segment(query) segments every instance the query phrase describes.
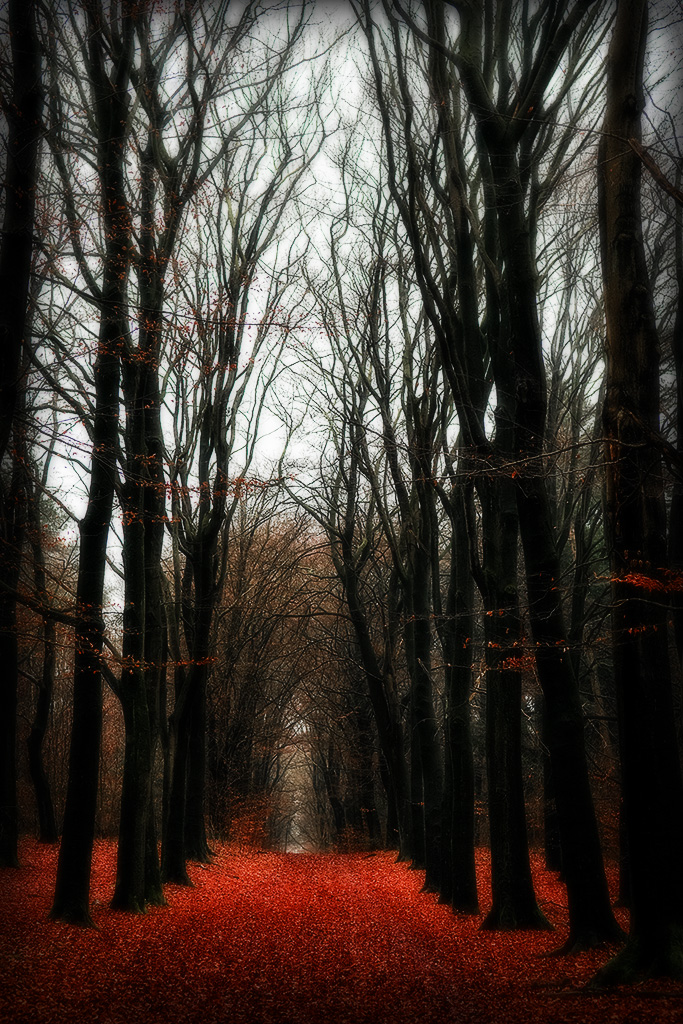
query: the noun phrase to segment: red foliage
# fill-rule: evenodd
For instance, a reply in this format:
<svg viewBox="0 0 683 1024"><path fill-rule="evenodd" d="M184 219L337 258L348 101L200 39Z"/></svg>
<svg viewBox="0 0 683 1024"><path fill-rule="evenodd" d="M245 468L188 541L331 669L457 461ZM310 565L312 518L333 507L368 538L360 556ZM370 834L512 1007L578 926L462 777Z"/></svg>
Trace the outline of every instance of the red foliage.
<svg viewBox="0 0 683 1024"><path fill-rule="evenodd" d="M607 1022L672 1021L681 1019L680 987L667 983L630 988L605 995L585 995L579 988L611 954L605 950L562 959L545 957L567 932L564 888L535 861L538 900L558 933L503 933L479 932L480 919L455 916L433 896L420 893L421 876L396 863L391 855L286 855L236 852L223 846L211 868L190 867L195 889L168 887L169 906L139 917L108 910L114 879L114 844L99 842L95 850L92 893L97 932L47 921L56 870L56 849L25 840L21 850L22 868L0 874L2 921L0 936L0 1020L4 1022L105 1022L111 1024L194 1022L242 1024L358 1024L376 1022L582 1022L594 1017ZM481 853L482 905L487 907L486 855Z"/></svg>

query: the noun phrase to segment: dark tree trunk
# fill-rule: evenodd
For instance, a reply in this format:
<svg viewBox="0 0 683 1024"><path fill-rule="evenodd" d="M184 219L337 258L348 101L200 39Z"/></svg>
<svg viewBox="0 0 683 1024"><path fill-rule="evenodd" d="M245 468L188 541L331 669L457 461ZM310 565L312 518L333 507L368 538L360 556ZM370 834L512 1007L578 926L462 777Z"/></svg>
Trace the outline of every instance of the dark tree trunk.
<svg viewBox="0 0 683 1024"><path fill-rule="evenodd" d="M567 886L570 915L570 933L565 946L566 950L587 948L620 938L621 934L611 908L587 767L582 708L577 684L571 668L567 639L556 582L559 577L559 562L556 556L550 511L542 479L522 475L518 490L518 505L520 512L520 530L523 536L531 623L539 677L547 709L547 741L550 756L564 875Z"/></svg>
<svg viewBox="0 0 683 1024"><path fill-rule="evenodd" d="M465 632L468 618L464 617L458 623L460 642L453 655L454 659L448 681L450 708L448 714L448 737L452 783L452 796L450 805L451 825L451 854L452 890L450 901L454 910L465 913L478 913L479 907L477 893L475 858L474 767L469 708L471 685L471 632Z"/></svg>
<svg viewBox="0 0 683 1024"><path fill-rule="evenodd" d="M51 791L42 756L43 742L47 729L52 700L55 658L54 624L47 619L44 624L44 650L42 671L30 734L27 738L27 748L30 773L35 792L40 841L47 843L57 842L58 834Z"/></svg>
<svg viewBox="0 0 683 1024"><path fill-rule="evenodd" d="M16 590L19 578L26 521L25 473L22 464L23 440L16 435L24 427L16 422L14 430L16 452L13 458L11 481L7 490L1 483L0 504L0 570L3 585L0 591L0 696L0 866L18 867L18 823L16 745L18 665L18 644L16 614Z"/></svg>
<svg viewBox="0 0 683 1024"><path fill-rule="evenodd" d="M381 848L381 828L375 800L375 776L373 762L374 747L372 726L369 708L361 707L357 713L357 731L360 762L358 792L359 796L364 839L369 849L374 850Z"/></svg>
<svg viewBox="0 0 683 1024"><path fill-rule="evenodd" d="M146 688L145 611L145 525L143 514L143 489L135 484L125 487L124 512L123 558L125 585L125 603L123 619L123 650L124 666L121 674L120 691L125 730L125 744L115 890L111 904L112 908L134 912L145 912L145 898L146 832L151 785L151 740ZM135 419L134 410L128 410L128 421Z"/></svg>
<svg viewBox="0 0 683 1024"><path fill-rule="evenodd" d="M483 567L485 598L484 634L486 647L486 737L492 893L493 905L483 924L486 929L551 928L536 901L530 869L522 770L521 729L522 679L518 664L521 629L517 590L517 560L518 540L517 519L512 481L500 475L483 485Z"/></svg>
<svg viewBox="0 0 683 1024"><path fill-rule="evenodd" d="M433 689L431 672L432 616L431 589L431 517L428 505L430 497L423 493L420 497L420 506L418 514L418 537L412 553L407 593L410 613L406 628L406 653L411 681L411 761L420 771L413 790L413 827L416 841L424 843L425 890L438 892L441 884L441 819L443 792L443 766L433 699ZM419 865L421 849L413 850L415 866ZM421 837L415 833L417 820L422 824L423 833ZM425 484L417 484L423 492ZM416 752L419 759L413 762Z"/></svg>
<svg viewBox="0 0 683 1024"><path fill-rule="evenodd" d="M31 730L27 740L27 748L30 773L35 792L40 842L57 843L58 833L51 791L43 760L43 742L47 731L53 695L56 654L56 634L54 620L47 615L43 621L43 661ZM29 539L33 556L35 592L38 600L47 600L47 583L39 504L36 492L30 492L28 500Z"/></svg>
<svg viewBox="0 0 683 1024"><path fill-rule="evenodd" d="M145 901L147 905L158 906L167 905L163 893L157 835L157 822L153 795L155 759L158 747L161 713L161 689L165 684L166 636L163 618L163 600L160 576L160 557L163 538L163 522L159 521L149 529L149 518L145 536L146 546L146 614L145 618L146 698L149 729L150 781L145 847ZM148 551L151 543L153 552Z"/></svg>
<svg viewBox="0 0 683 1024"><path fill-rule="evenodd" d="M194 541L188 560L194 587L194 601L189 607L186 633L191 662L186 675L182 674L182 689L177 693L172 728L176 733L175 753L172 765L172 782L169 795L169 815L162 854L162 875L165 881L173 881L179 884L189 884L185 862L189 858L204 863L209 863L211 854L206 837L205 824L206 750L206 686L210 656L210 634L217 589L212 575L216 538L198 536Z"/></svg>
<svg viewBox="0 0 683 1024"><path fill-rule="evenodd" d="M21 386L22 345L27 324L39 143L41 132L42 89L39 46L35 26L35 4L30 0L10 0L8 9L12 78L12 92L5 106L7 125L5 186L4 191L5 206L0 245L0 437L0 461L5 455L11 435L17 399ZM3 547L0 562L5 588L0 596L0 660L3 668L0 687L0 865L17 866L16 726L17 678L18 673L15 596L11 591L16 585L20 553L17 547L25 514L20 507L22 489L11 486L0 495L0 538Z"/></svg>
<svg viewBox="0 0 683 1024"><path fill-rule="evenodd" d="M207 669L205 665L198 667L197 678L193 686L189 732L189 757L186 794L185 839L186 855L189 859L203 863L209 863L212 855L206 836L205 807L206 771L206 683Z"/></svg>
<svg viewBox="0 0 683 1024"><path fill-rule="evenodd" d="M342 577L348 606L368 687L368 693L378 734L379 743L390 782L387 792L389 796L393 794L399 838L399 860L410 859L411 814L410 799L410 781L405 752L404 734L393 675L390 669L382 671L373 647L358 590L358 582L354 569L347 563L338 569Z"/></svg>
<svg viewBox="0 0 683 1024"><path fill-rule="evenodd" d="M676 448L679 459L683 461L683 206L677 203L675 211L675 270L677 290L677 304L671 342L675 370L676 392ZM674 475L671 497L668 532L668 549L669 567L672 573L683 574L683 480L679 472ZM683 590L675 588L671 594L671 600L675 642L683 680ZM682 172L678 167L676 184L680 191Z"/></svg>
<svg viewBox="0 0 683 1024"><path fill-rule="evenodd" d="M384 847L387 850L399 851L399 827L396 796L394 792L390 774L387 768L384 755L380 752L380 775L386 798L387 806Z"/></svg>
<svg viewBox="0 0 683 1024"><path fill-rule="evenodd" d="M127 122L129 97L126 89L132 58L133 27L130 18L125 18L116 72L118 88L113 88L101 66L100 37L96 24L90 25L92 42L89 63L98 133L97 152L106 241L101 301L102 311L94 376L95 394L91 473L86 513L79 525L80 540L77 597L78 626L75 632L73 711L67 791L52 918L91 926L89 903L91 861L97 803L102 720L102 684L100 663L105 629L102 611L107 545L113 506L118 439L120 356L128 330L126 290L130 255L130 224L124 180L124 141L122 133Z"/></svg>
<svg viewBox="0 0 683 1024"><path fill-rule="evenodd" d="M659 347L642 234L639 158L623 140L640 138L644 100L642 77L647 34L647 0L620 0L608 58L607 105L599 156L599 202L606 323L606 393L602 416L606 439L608 529L612 580L612 630L623 797L630 869L631 921L627 946L595 977L598 984L618 983L659 975L683 979L683 789L674 720L668 645L667 608L655 593L666 585L665 509L661 459L657 446L659 426Z"/></svg>
<svg viewBox="0 0 683 1024"><path fill-rule="evenodd" d="M515 356L516 386L515 446L519 468L515 477L520 534L523 546L532 637L536 648L536 664L548 714L548 738L570 915L570 933L565 949L590 947L619 938L622 934L611 909L586 760L581 701L572 667L559 587L560 565L554 535L552 514L542 458L546 405L545 376L536 303L536 278L529 231L524 215L524 199L514 148L497 134L489 142L495 183L500 243L507 270L505 281L510 313L511 346Z"/></svg>
<svg viewBox="0 0 683 1024"><path fill-rule="evenodd" d="M411 868L415 870L424 871L426 866L425 832L423 778L421 759L421 749L417 724L417 710L415 706L411 686L411 697L409 710L410 738L410 820L409 845Z"/></svg>
<svg viewBox="0 0 683 1024"><path fill-rule="evenodd" d="M42 674L31 731L27 739L27 748L30 773L35 792L40 841L46 843L54 843L59 840L51 791L42 756L42 747L49 720L49 715L52 702L52 689L54 670L54 642L46 639Z"/></svg>
<svg viewBox="0 0 683 1024"><path fill-rule="evenodd" d="M189 724L186 715L181 715L176 719L174 715L169 727L170 748L172 752L168 801L168 815L164 825L162 844L161 874L164 882L188 886L192 884L187 873L185 847L185 825L186 791L189 738Z"/></svg>
<svg viewBox="0 0 683 1024"><path fill-rule="evenodd" d="M451 522L451 557L449 586L444 621L439 631L445 663L446 705L446 774L444 792L443 841L441 898L456 911L464 913L479 913L475 864L474 767L470 715L470 699L472 688L472 648L474 588L468 553L468 542L463 487L460 483L451 499L449 510Z"/></svg>
<svg viewBox="0 0 683 1024"><path fill-rule="evenodd" d="M205 814L206 764L207 684L210 658L210 639L215 603L218 592L214 572L214 563L217 541L217 530L196 538L190 556L194 586L194 621L188 645L193 660L189 670L189 688L186 709L188 716L188 758L186 792L185 829L186 856L201 863L209 863L211 854L206 835Z"/></svg>
<svg viewBox="0 0 683 1024"><path fill-rule="evenodd" d="M124 362L123 391L126 404L126 484L123 490L124 521L123 548L125 595L123 648L124 662L120 687L126 735L117 863L117 877L112 908L144 913L147 902L164 905L159 869L154 857L154 847L146 835L150 821L154 759L158 726L157 708L161 669L163 626L159 576L165 507L159 419L160 401L156 363L160 334L160 316L153 313L160 308L161 280L156 280L156 288L141 288L141 300L145 313L145 326L140 335L140 347ZM154 267L149 267L146 279L154 280ZM140 348L148 357L141 363Z"/></svg>
<svg viewBox="0 0 683 1024"><path fill-rule="evenodd" d="M6 166L4 195L5 207L0 248L0 419L0 460L4 456L10 436L20 382L22 345L26 328L33 241L34 215L43 96L41 76L40 49L36 33L34 0L8 0L9 42L11 49L12 92L3 108L7 119Z"/></svg>
<svg viewBox="0 0 683 1024"><path fill-rule="evenodd" d="M140 261L138 267L139 305L139 345L127 351L123 366L123 394L126 410L123 554L125 585L124 636L123 642L124 664L121 679L121 693L126 733L116 884L112 907L142 913L147 902L164 905L158 859L147 831L154 810L151 806L154 762L158 728L157 710L163 649L163 614L160 578L165 511L164 453L160 415L161 405L158 364L162 338L164 279L168 251L155 245L155 173L150 142L141 156Z"/></svg>
<svg viewBox="0 0 683 1024"><path fill-rule="evenodd" d="M89 896L91 861L97 803L102 715L102 687L100 662L104 632L102 609L107 544L114 496L114 471L118 416L119 373L118 348L120 341L119 324L105 316L102 323L99 351L95 371L97 391L92 467L87 510L79 525L80 541L77 604L79 623L75 638L73 711L67 792L52 918L90 925ZM121 299L117 275L109 291L114 293L107 307L115 311Z"/></svg>
<svg viewBox="0 0 683 1024"><path fill-rule="evenodd" d="M560 569L542 463L546 407L542 345L536 305L536 278L530 224L526 214L527 200L519 169L519 146L529 123L500 112L483 84L481 61L485 50L484 35L493 27L494 19L484 19L476 5L459 5L460 33L455 57L461 84L477 122L480 164L494 218L487 218L486 235L497 236L489 246L490 257L501 256L505 272L500 283L493 282L492 295L501 296L507 336L500 339L509 358L493 368L496 388L515 397L513 451L518 514L524 554L533 639L536 646L538 671L551 722L548 737L552 762L570 910L570 947L596 944L620 935L610 906L585 757L581 703L569 659L558 584ZM445 344L444 359L456 404L473 442L484 445L475 396L468 395L466 380ZM575 27L590 4L578 3L565 24L559 19L544 42L550 58L538 73L536 87L541 95ZM434 32L441 37L444 4L429 4ZM440 325L425 283L423 294L438 337L449 334ZM417 226L411 225L413 248L420 250ZM387 109L383 109L386 131L390 133ZM489 329L496 330L496 316L490 318ZM505 363L513 365L512 380Z"/></svg>
<svg viewBox="0 0 683 1024"><path fill-rule="evenodd" d="M117 857L116 884L111 906L115 909L141 913L145 911L146 897L146 858L147 854L146 833L149 810L151 779L149 724L142 672L131 673L139 678L121 680L121 691L126 735Z"/></svg>
<svg viewBox="0 0 683 1024"><path fill-rule="evenodd" d="M548 727L545 703L542 699L541 720L542 766L543 784L543 821L545 865L548 870L561 872L562 866L561 849L552 775L552 770L547 743Z"/></svg>

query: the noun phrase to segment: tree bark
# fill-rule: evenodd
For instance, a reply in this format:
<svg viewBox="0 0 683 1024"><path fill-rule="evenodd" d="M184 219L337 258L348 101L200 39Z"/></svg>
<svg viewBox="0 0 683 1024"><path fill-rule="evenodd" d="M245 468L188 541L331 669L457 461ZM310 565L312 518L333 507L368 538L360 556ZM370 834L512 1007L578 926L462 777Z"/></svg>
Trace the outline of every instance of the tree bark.
<svg viewBox="0 0 683 1024"><path fill-rule="evenodd" d="M483 484L483 556L486 662L486 737L492 893L493 905L483 924L487 929L551 928L536 901L530 867L522 771L521 728L522 677L516 662L520 652L521 628L517 589L518 526L512 481L500 473Z"/></svg>
<svg viewBox="0 0 683 1024"><path fill-rule="evenodd" d="M12 91L5 108L8 132L7 137L5 186L4 193L5 207L0 248L0 418L0 461L5 453L10 436L20 382L22 345L26 328L33 243L34 217L43 95L41 75L40 49L36 33L34 0L9 0L8 11L12 67Z"/></svg>
<svg viewBox="0 0 683 1024"><path fill-rule="evenodd" d="M528 224L524 214L524 197L513 145L495 133L487 142L494 180L500 242L506 268L505 283L510 313L511 349L515 356L516 384L515 442L517 466L515 479L520 531L524 555L532 637L535 645L538 675L548 712L548 737L570 915L570 933L564 949L587 948L622 936L611 909L586 760L582 711L577 682L573 673L559 587L560 569L543 461L546 397L541 337L536 304L536 276Z"/></svg>
<svg viewBox="0 0 683 1024"><path fill-rule="evenodd" d="M432 614L431 591L431 517L428 503L435 498L426 494L425 480L416 484L419 491L419 509L415 513L414 528L417 536L410 540L409 573L406 592L409 615L406 625L406 654L411 683L411 765L417 752L416 770L416 785L413 791L413 831L418 820L422 826L422 836L415 835L415 842L424 844L423 849L413 849L416 868L424 860L425 890L439 892L441 883L441 821L443 790L443 767L433 700L433 687L431 674Z"/></svg>
<svg viewBox="0 0 683 1024"><path fill-rule="evenodd" d="M5 108L8 132L7 136L5 184L5 206L0 245L0 438L0 461L6 453L13 427L22 370L22 346L26 329L33 242L34 217L42 103L43 99L39 48L35 24L35 4L30 0L10 0L8 10L12 76L12 91ZM19 507L23 499L23 490L18 481L0 495L0 564L6 589L0 596L0 648L3 668L0 691L0 865L18 866L17 842L16 741L17 674L16 601L11 589L17 584L21 537L26 512Z"/></svg>
<svg viewBox="0 0 683 1024"><path fill-rule="evenodd" d="M631 925L626 947L595 977L595 984L614 984L659 975L683 978L683 792L672 701L666 605L657 593L666 589L666 555L665 510L661 457L656 445L659 427L659 350L652 295L646 263L640 203L640 160L625 140L639 139L644 98L642 78L647 35L647 0L620 0L608 58L608 93L599 157L600 226L606 321L606 393L602 416L606 439L607 514L610 543L613 643L623 797L631 884Z"/></svg>
<svg viewBox="0 0 683 1024"><path fill-rule="evenodd" d="M43 660L33 720L27 742L29 769L35 792L40 842L57 843L58 833L51 790L43 761L43 742L48 727L53 695L56 654L56 635L54 619L46 615L43 621ZM30 491L28 499L29 540L33 559L35 592L39 601L47 598L47 583L38 496Z"/></svg>
<svg viewBox="0 0 683 1024"><path fill-rule="evenodd" d="M117 57L115 82L109 81L102 66L101 35L96 23L91 25L89 61L98 134L97 151L106 246L101 294L101 315L96 362L94 367L95 397L91 471L86 512L79 524L80 544L76 602L79 622L75 637L73 715L69 759L69 771L62 838L51 918L92 926L89 904L91 861L96 816L102 720L102 683L100 662L105 628L102 609L107 548L114 496L118 438L120 359L128 328L126 291L130 256L131 232L124 180L124 127L127 121L129 99L127 89L132 59L133 27L130 17L124 19L121 44Z"/></svg>
<svg viewBox="0 0 683 1024"><path fill-rule="evenodd" d="M14 433L16 437L10 485L0 491L0 571L3 585L0 591L0 662L2 669L0 676L0 866L18 867L18 817L16 749L18 674L18 645L16 607L16 590L19 579L26 522L25 470L22 464L23 440L17 436L24 426L15 421Z"/></svg>
<svg viewBox="0 0 683 1024"><path fill-rule="evenodd" d="M444 792L442 877L441 896L456 911L464 913L479 913L475 863L474 765L470 718L470 698L472 690L472 652L474 585L468 555L468 541L464 503L463 484L459 483L449 503L451 526L450 580L445 612L445 620L439 631L445 663L446 709L446 767Z"/></svg>

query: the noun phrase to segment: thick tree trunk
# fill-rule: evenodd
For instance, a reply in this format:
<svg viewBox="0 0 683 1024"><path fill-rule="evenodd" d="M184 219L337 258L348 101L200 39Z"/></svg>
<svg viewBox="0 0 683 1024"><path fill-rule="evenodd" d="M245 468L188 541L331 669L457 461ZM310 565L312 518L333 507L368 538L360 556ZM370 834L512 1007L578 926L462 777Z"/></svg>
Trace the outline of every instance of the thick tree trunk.
<svg viewBox="0 0 683 1024"><path fill-rule="evenodd" d="M26 328L33 241L34 216L42 101L40 53L35 24L35 3L31 0L10 0L8 10L12 76L12 92L5 106L8 130L6 144L5 205L0 244L0 424L0 461L5 454L9 443L20 385L23 340ZM17 866L16 728L17 682L17 652L15 596L10 590L17 585L13 566L18 567L17 528L24 513L14 504L20 498L11 486L0 498L0 539L3 549L0 559L5 589L0 596L0 656L2 667L0 688L0 865Z"/></svg>
<svg viewBox="0 0 683 1024"><path fill-rule="evenodd" d="M149 730L150 783L148 797L148 810L145 847L145 903L154 906L165 906L166 902L163 893L157 835L157 825L155 805L153 795L155 758L158 747L161 712L161 689L164 684L164 666L167 656L160 576L160 553L163 535L158 542L159 552L146 553L146 589L145 644L146 669L145 680L147 713ZM146 545L150 543L149 522L146 531ZM163 523L159 522L157 529L163 534Z"/></svg>
<svg viewBox="0 0 683 1024"><path fill-rule="evenodd" d="M212 855L206 836L205 807L206 772L206 698L207 665L198 665L191 701L191 715L189 727L189 752L186 797L185 828L185 848L187 858L202 863L209 863Z"/></svg>
<svg viewBox="0 0 683 1024"><path fill-rule="evenodd" d="M102 716L102 687L100 661L104 632L102 609L107 546L114 496L114 472L118 417L119 373L118 347L120 342L119 324L105 316L102 322L99 351L95 369L97 392L91 477L87 510L79 525L80 538L77 607L79 622L75 637L73 716L69 760L69 771L62 838L51 918L92 925L89 902L91 860L97 803ZM111 296L109 309L116 310L121 300L118 275L108 291Z"/></svg>
<svg viewBox="0 0 683 1024"><path fill-rule="evenodd" d="M126 484L123 494L124 512L123 553L125 592L123 651L124 659L120 691L126 732L116 882L112 908L144 913L147 901L163 906L164 901L157 858L147 833L151 813L152 781L158 724L157 704L161 669L163 627L159 576L165 511L163 471L161 467L159 410L160 404L156 358L160 335L160 316L152 313L160 308L161 280L154 277L155 266L148 267L147 280L154 280L157 288L141 288L141 301L145 310L145 327L141 332L140 347L148 356L142 363L137 349L124 364L123 391L126 404Z"/></svg>
<svg viewBox="0 0 683 1024"><path fill-rule="evenodd" d="M86 513L79 525L80 541L77 592L77 612L79 623L75 637L73 715L69 760L69 774L54 901L50 917L88 925L92 924L89 908L91 860L96 816L102 720L102 684L100 663L105 627L102 608L107 548L113 505L118 444L120 357L128 327L126 291L130 256L130 225L124 180L124 127L127 122L129 96L126 88L132 56L133 23L126 17L118 69L119 89L113 91L100 65L100 53L93 49L90 65L98 134L98 160L106 244L101 300L101 318L96 362L94 369L95 393L91 473ZM95 25L91 26L94 49L99 38Z"/></svg>
<svg viewBox="0 0 683 1024"><path fill-rule="evenodd" d="M545 865L547 870L556 871L561 871L562 866L561 849L552 775L552 770L547 743L548 728L545 701L542 699L541 716L542 772L543 780L543 824Z"/></svg>
<svg viewBox="0 0 683 1024"><path fill-rule="evenodd" d="M416 836L416 841L424 844L425 890L438 892L441 884L441 821L443 790L443 766L433 699L433 689L431 673L432 614L431 593L431 519L427 505L429 498L422 496L419 518L419 536L412 552L408 590L408 606L410 613L406 628L406 653L411 683L411 760L418 752L420 777L413 792L413 829L417 820L422 819L423 836ZM418 867L421 850L412 851Z"/></svg>
<svg viewBox="0 0 683 1024"><path fill-rule="evenodd" d="M168 816L164 823L162 846L161 873L163 881L188 886L192 884L187 873L185 849L185 824L186 790L189 736L189 725L185 714L175 718L169 724L170 745L172 752L168 798Z"/></svg>
<svg viewBox="0 0 683 1024"><path fill-rule="evenodd" d="M522 676L517 664L521 631L517 589L518 528L512 481L501 475L483 484L483 567L485 598L484 634L486 647L486 736L492 893L493 905L483 924L486 929L551 928L536 901L530 869L522 770L521 729Z"/></svg>
<svg viewBox="0 0 683 1024"><path fill-rule="evenodd" d="M14 456L10 486L0 494L0 570L3 584L0 590L0 664L2 668L0 675L0 866L18 867L18 819L16 751L18 662L18 645L16 615L16 591L21 563L26 514L25 474L21 461L22 441L16 440L18 451ZM24 426L15 424L15 433Z"/></svg>
<svg viewBox="0 0 683 1024"><path fill-rule="evenodd" d="M409 767L410 793L410 818L409 847L411 869L425 871L426 865L424 800L423 783L423 775L421 761L421 748L417 723L417 711L413 698L412 686L411 689L409 715L409 741L410 763Z"/></svg>
<svg viewBox="0 0 683 1024"><path fill-rule="evenodd" d="M453 503L449 592L446 604L446 620L441 631L446 672L446 720L447 782L444 793L444 833L448 846L443 858L442 897L450 903L454 911L465 913L479 913L475 864L474 768L469 704L472 688L472 651L474 587L469 563L467 533L462 495L456 495Z"/></svg>
<svg viewBox="0 0 683 1024"><path fill-rule="evenodd" d="M145 679L146 672L145 629L145 524L142 505L142 489L133 483L125 488L123 550L125 593L123 624L123 666L120 683L120 696L123 710L125 730L124 766L121 798L116 883L111 906L116 909L142 913L145 909L146 830L151 782L151 738ZM128 420L134 419L134 413L129 409Z"/></svg>
<svg viewBox="0 0 683 1024"><path fill-rule="evenodd" d="M583 715L577 682L573 674L559 587L560 567L543 463L543 444L546 408L545 374L536 302L536 277L528 225L524 215L524 199L514 147L496 135L496 151L491 156L501 248L506 267L506 290L510 313L511 347L515 357L516 387L515 444L518 468L515 478L520 534L523 546L532 637L535 645L537 669L548 713L548 738L570 914L570 933L565 949L592 947L622 936L611 909L588 773L583 730Z"/></svg>
<svg viewBox="0 0 683 1024"><path fill-rule="evenodd" d="M472 693L472 636L474 624L474 586L468 555L467 526L463 501L458 501L453 522L452 552L453 595L446 606L447 617L453 628L453 640L446 671L447 741L450 747L453 782L451 845L453 880L453 891L451 902L454 909L467 913L477 913L479 908L474 857L474 759L470 718L470 697Z"/></svg>
<svg viewBox="0 0 683 1024"><path fill-rule="evenodd" d="M27 748L30 773L35 792L39 829L39 838L41 842L50 843L58 842L58 833L51 791L42 756L43 741L48 727L53 692L55 653L54 623L47 619L44 624L44 647L42 672L30 734L27 738Z"/></svg>
<svg viewBox="0 0 683 1024"><path fill-rule="evenodd" d="M141 671L137 671L137 678L122 680L121 688L126 736L125 745L115 889L111 904L113 909L141 913L145 911L146 899L146 858L147 854L146 833L149 810L151 779L149 721Z"/></svg>
<svg viewBox="0 0 683 1024"><path fill-rule="evenodd" d="M659 348L644 249L640 203L640 162L625 140L639 139L643 99L642 76L647 34L647 0L620 0L608 58L608 95L599 158L600 221L606 321L606 393L603 415L606 443L607 505L612 577L612 629L623 797L631 883L631 924L626 948L595 977L598 984L619 983L659 974L683 979L683 789L674 720L667 631L667 607L657 594L666 587L665 511L661 459L656 443L659 426Z"/></svg>
<svg viewBox="0 0 683 1024"><path fill-rule="evenodd" d="M35 792L40 842L53 843L58 841L58 833L51 790L43 761L43 742L47 731L53 696L56 655L56 640L55 621L47 615L43 622L43 661L31 730L27 742L29 769ZM47 599L47 583L39 504L36 494L29 492L28 503L29 539L33 559L35 592L39 600Z"/></svg>
<svg viewBox="0 0 683 1024"><path fill-rule="evenodd" d="M577 684L571 669L567 638L556 582L559 577L559 563L556 556L550 511L542 479L519 474L523 480L518 489L518 505L520 512L520 531L523 537L532 635L536 648L536 662L547 710L547 740L551 763L564 875L567 887L570 916L570 933L565 946L566 950L587 948L620 938L621 934L611 908L587 767L582 708Z"/></svg>
<svg viewBox="0 0 683 1024"><path fill-rule="evenodd" d="M22 345L26 328L33 241L34 216L43 95L42 88L39 45L36 33L34 0L8 0L9 38L12 57L12 93L3 107L7 118L6 165L4 196L5 206L0 247L0 418L0 460L4 456L10 436L19 387Z"/></svg>
<svg viewBox="0 0 683 1024"><path fill-rule="evenodd" d="M189 885L185 861L189 858L207 864L211 857L205 830L206 742L206 687L210 655L210 637L216 591L212 573L216 539L197 537L188 556L194 588L191 622L187 631L187 642L192 662L183 683L183 692L176 693L177 708L173 715L177 739L172 768L172 781L169 799L169 815L162 854L162 875L164 880Z"/></svg>

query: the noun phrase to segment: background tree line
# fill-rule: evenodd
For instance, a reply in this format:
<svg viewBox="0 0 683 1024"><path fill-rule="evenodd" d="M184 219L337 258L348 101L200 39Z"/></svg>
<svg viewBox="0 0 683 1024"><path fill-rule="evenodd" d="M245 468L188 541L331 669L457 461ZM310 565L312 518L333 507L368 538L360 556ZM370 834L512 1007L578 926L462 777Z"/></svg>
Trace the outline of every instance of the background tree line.
<svg viewBox="0 0 683 1024"><path fill-rule="evenodd" d="M30 774L42 839L62 838L52 917L88 924L90 862L96 827L118 830L118 861L113 906L133 911L164 902L163 882L188 883L187 860L210 861L212 839L257 839L282 848L384 845L425 873L425 886L460 913L478 912L474 846L490 843L493 902L483 925L503 929L550 927L535 899L528 852L542 825L547 865L564 873L571 915L565 952L619 940L602 858L620 854L621 898L632 907L629 941L599 978L604 982L642 973L681 974L683 795L680 770L680 368L681 196L675 94L680 68L679 15L665 3L358 2L328 10L317 4L20 3L9 0L1 99L5 130L2 252L2 578L0 636L3 657L0 858L13 866ZM18 769L17 734L28 741L27 769Z"/></svg>

